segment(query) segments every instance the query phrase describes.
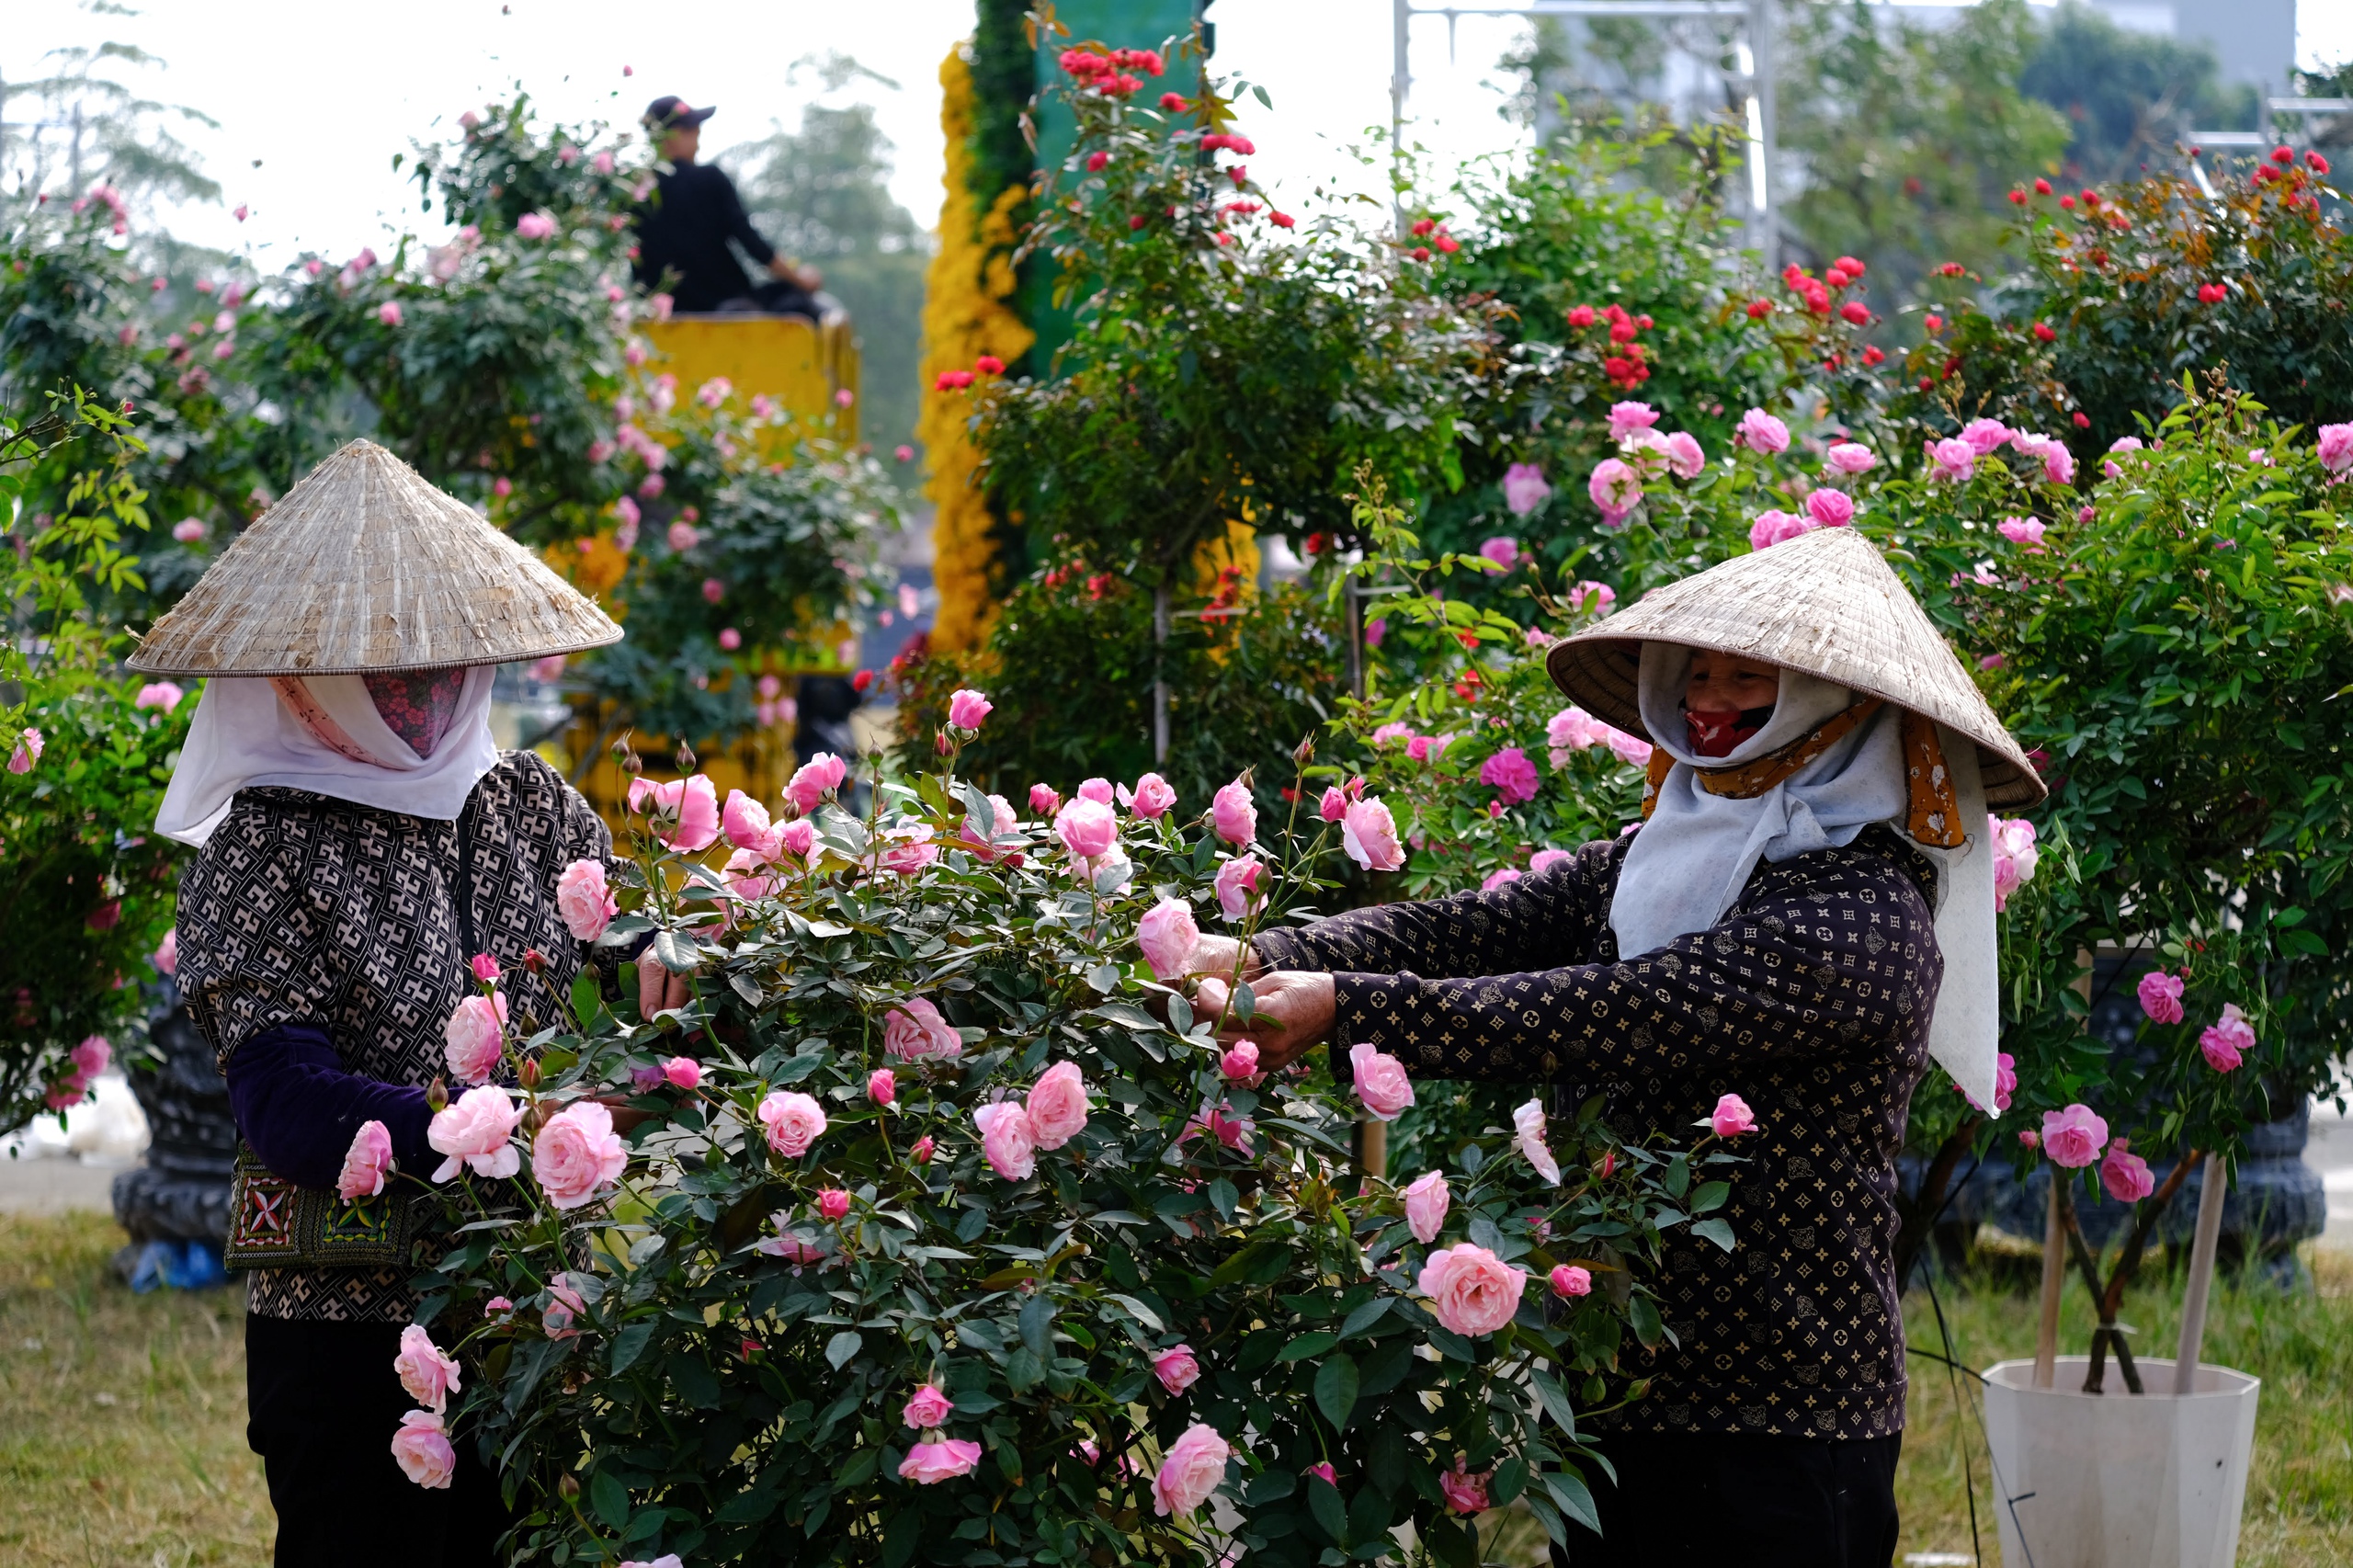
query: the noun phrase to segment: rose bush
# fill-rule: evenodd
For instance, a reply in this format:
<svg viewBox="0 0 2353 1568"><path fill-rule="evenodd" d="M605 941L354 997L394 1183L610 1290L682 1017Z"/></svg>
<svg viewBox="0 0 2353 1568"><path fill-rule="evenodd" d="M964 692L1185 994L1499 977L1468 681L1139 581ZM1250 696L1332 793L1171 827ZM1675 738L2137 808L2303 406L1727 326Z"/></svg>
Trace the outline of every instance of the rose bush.
<svg viewBox="0 0 2353 1568"><path fill-rule="evenodd" d="M1237 1542L1272 1562L1397 1556L1391 1528L1410 1519L1441 1562L1476 1562L1446 1479L1468 1464L1496 1506L1523 1497L1558 1537L1563 1516L1590 1517L1579 1415L1641 1393L1644 1350L1665 1334L1644 1283L1665 1232L1687 1225L1729 1246L1712 1167L1733 1157L1695 1128L1690 1147L1620 1146L1594 1108L1472 1131L1434 1153L1414 1197L1347 1168L1355 1101L1321 1063L1266 1075L1147 962L1153 920L1216 923L1218 870L1245 850L1267 869L1242 933L1312 897L1338 830L1304 811L1285 829L1194 801L1149 816L1040 786L1031 812L1011 816L952 772L881 784L863 820L836 803L843 773L816 765L801 849L776 825L731 870L661 845L680 834L649 789L604 941L641 940L693 991L686 1006L647 1019L582 982L565 1018L510 1020L500 1083L471 1089L435 1120L444 1192L467 1228L424 1284L419 1326L464 1369L446 1386L447 1429L501 1465L526 1508L519 1542L554 1561L680 1556L711 1562L1213 1561ZM398 1451L424 1485L447 1467L415 1416ZM1411 1083L1376 1072L1363 1097L1392 1106ZM605 1118L624 1106L650 1119L620 1135ZM892 845L938 852L893 870ZM1056 832L1087 806L1105 823ZM1586 1283L1545 1297L1552 1275Z"/></svg>

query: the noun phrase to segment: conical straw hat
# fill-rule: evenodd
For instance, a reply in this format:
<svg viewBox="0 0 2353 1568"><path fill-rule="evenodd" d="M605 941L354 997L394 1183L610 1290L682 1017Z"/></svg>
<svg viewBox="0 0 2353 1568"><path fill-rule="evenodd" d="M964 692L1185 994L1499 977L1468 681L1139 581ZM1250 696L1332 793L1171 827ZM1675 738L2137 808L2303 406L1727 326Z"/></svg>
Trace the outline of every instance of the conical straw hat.
<svg viewBox="0 0 2353 1568"><path fill-rule="evenodd" d="M1588 710L1623 731L1644 733L1637 695L1641 643L1654 641L1742 655L1811 674L1922 714L1977 743L1988 805L2022 807L2042 801L2048 790L1927 614L1870 541L1852 528L1820 528L1727 562L1655 590L1597 625L1552 647L1547 669L1562 689Z"/></svg>
<svg viewBox="0 0 2353 1568"><path fill-rule="evenodd" d="M326 459L241 535L174 608L157 620L129 664L133 670L173 675L328 675L494 664L581 651L619 641L622 629L529 551L377 444L360 438Z"/></svg>

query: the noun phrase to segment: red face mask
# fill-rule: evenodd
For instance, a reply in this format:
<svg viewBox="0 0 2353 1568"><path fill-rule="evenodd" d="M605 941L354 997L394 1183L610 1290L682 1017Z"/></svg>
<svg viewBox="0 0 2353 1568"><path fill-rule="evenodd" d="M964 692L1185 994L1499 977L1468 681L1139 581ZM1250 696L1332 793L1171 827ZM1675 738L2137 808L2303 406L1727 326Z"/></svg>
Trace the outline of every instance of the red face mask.
<svg viewBox="0 0 2353 1568"><path fill-rule="evenodd" d="M1775 710L1770 706L1737 711L1708 712L1687 710L1688 748L1695 755L1705 757L1723 757L1760 732Z"/></svg>

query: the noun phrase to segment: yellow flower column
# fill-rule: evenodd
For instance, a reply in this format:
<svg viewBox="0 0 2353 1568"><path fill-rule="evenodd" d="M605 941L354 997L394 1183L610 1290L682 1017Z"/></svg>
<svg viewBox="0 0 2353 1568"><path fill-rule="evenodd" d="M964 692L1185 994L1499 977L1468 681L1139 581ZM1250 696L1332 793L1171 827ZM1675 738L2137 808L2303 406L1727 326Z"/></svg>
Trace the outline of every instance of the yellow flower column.
<svg viewBox="0 0 2353 1568"><path fill-rule="evenodd" d="M974 482L980 457L967 429L972 403L968 392L936 390L940 371L971 369L983 353L1012 363L1029 348L1035 335L1005 303L1015 290L1013 212L1027 193L1017 186L995 194L984 215L976 211L975 194L969 187L972 161L969 147L973 114L972 77L963 44L948 54L940 69L946 165L938 250L928 270L924 321L923 403L917 427L928 459L926 494L935 502L934 580L940 598L931 638L936 649L962 652L981 645L995 608L989 580L995 551L992 517Z"/></svg>

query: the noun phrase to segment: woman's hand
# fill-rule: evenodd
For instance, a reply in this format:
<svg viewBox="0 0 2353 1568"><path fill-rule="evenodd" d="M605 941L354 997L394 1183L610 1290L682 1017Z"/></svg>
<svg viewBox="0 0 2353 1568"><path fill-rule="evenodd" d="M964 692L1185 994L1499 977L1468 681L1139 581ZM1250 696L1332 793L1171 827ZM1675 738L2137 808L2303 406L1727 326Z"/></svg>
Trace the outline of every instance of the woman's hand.
<svg viewBox="0 0 2353 1568"><path fill-rule="evenodd" d="M1196 938L1186 966L1187 974L1201 977L1214 977L1222 981L1229 980L1234 973L1236 960L1243 953L1241 942L1231 937L1201 936ZM1241 976L1245 981L1255 981L1267 971L1264 962L1254 953L1247 956Z"/></svg>
<svg viewBox="0 0 2353 1568"><path fill-rule="evenodd" d="M1308 1050L1328 1039L1336 1022L1336 993L1332 975L1322 972L1278 971L1264 972L1249 982L1254 1000L1254 1015L1247 1023L1224 1018L1231 994L1223 978L1205 978L1199 983L1195 1000L1197 1012L1220 1019L1219 1035L1226 1039L1249 1039L1258 1046L1261 1071L1287 1066Z"/></svg>
<svg viewBox="0 0 2353 1568"><path fill-rule="evenodd" d="M651 1021L657 1013L682 1007L690 996L687 978L671 974L653 957L650 949L637 960L639 978L641 1017Z"/></svg>

